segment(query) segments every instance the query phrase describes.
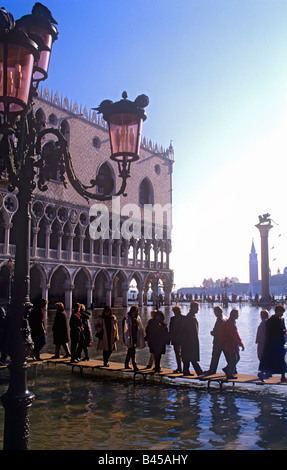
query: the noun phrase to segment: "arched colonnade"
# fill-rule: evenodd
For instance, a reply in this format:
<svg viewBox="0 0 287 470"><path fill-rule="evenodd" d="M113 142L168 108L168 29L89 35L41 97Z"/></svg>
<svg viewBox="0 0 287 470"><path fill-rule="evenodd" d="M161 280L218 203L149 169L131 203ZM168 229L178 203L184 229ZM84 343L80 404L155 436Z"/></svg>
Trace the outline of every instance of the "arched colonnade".
<svg viewBox="0 0 287 470"><path fill-rule="evenodd" d="M60 265L48 269L40 263L34 263L31 267L30 273L31 285L31 301L41 297L48 299L51 309L57 301L62 301L69 312L74 302L79 302L83 303L88 307L102 307L106 305L123 307L127 307L129 299L128 294L131 283L135 284L138 292L137 301L139 306L147 304L149 295L152 303L155 304L157 299L159 285L161 285L164 292L165 304L170 305L170 296L172 288L172 280L163 274L151 272L147 272L116 270L101 268L95 270L84 267L77 268L64 265Z"/></svg>

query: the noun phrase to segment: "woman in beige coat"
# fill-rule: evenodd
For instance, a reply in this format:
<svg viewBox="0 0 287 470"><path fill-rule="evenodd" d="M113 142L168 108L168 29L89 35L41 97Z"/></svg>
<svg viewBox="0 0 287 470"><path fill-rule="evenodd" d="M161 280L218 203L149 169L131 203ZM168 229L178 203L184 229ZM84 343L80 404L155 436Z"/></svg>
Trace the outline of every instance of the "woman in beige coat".
<svg viewBox="0 0 287 470"><path fill-rule="evenodd" d="M103 350L103 358L104 366L107 367L109 366L108 361L111 355L112 351L117 349L116 343L119 338L117 322L117 319L115 315L113 315L110 307L105 307L103 311L101 316L96 323L95 327L96 333L96 337L99 339L97 347L97 350Z"/></svg>

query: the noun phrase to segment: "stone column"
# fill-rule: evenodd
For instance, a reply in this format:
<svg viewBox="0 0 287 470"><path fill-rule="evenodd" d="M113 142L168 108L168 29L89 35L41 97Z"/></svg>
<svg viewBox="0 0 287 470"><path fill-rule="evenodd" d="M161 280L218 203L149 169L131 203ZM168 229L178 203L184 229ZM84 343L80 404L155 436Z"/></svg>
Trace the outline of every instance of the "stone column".
<svg viewBox="0 0 287 470"><path fill-rule="evenodd" d="M158 242L157 240L153 240L154 256L154 269L157 269L158 267L158 252L159 248L158 246Z"/></svg>
<svg viewBox="0 0 287 470"><path fill-rule="evenodd" d="M86 287L87 289L87 304L86 302L87 308L90 308L92 304L93 300L93 285L88 284Z"/></svg>
<svg viewBox="0 0 287 470"><path fill-rule="evenodd" d="M103 244L104 242L102 236L99 240L99 264L102 264L103 262Z"/></svg>
<svg viewBox="0 0 287 470"><path fill-rule="evenodd" d="M72 295L74 287L74 286L69 285L69 283L64 283L67 285L64 285L65 299L65 309L67 313L68 317L70 317L72 308Z"/></svg>
<svg viewBox="0 0 287 470"><path fill-rule="evenodd" d="M123 282L122 284L123 300L123 307L127 307L128 305L128 291L129 287L128 282Z"/></svg>
<svg viewBox="0 0 287 470"><path fill-rule="evenodd" d="M111 267L112 263L112 252L113 244L113 240L111 237L108 242L108 263Z"/></svg>
<svg viewBox="0 0 287 470"><path fill-rule="evenodd" d="M84 244L85 234L80 234L79 237L79 261L82 261L83 259L83 248Z"/></svg>
<svg viewBox="0 0 287 470"><path fill-rule="evenodd" d="M49 298L49 294L48 294L50 286L50 284L46 283L42 283L40 286L42 290L42 298L48 300ZM44 309L44 317L46 323L47 321L47 317L48 305L47 308Z"/></svg>
<svg viewBox="0 0 287 470"><path fill-rule="evenodd" d="M140 267L144 267L144 248L145 242L143 238L141 238L140 243Z"/></svg>
<svg viewBox="0 0 287 470"><path fill-rule="evenodd" d="M62 240L64 233L63 231L59 231L58 233L58 237L57 252L57 259L61 259L62 245Z"/></svg>
<svg viewBox="0 0 287 470"><path fill-rule="evenodd" d="M112 302L112 283L111 281L107 281L106 284L106 304L107 306L111 306Z"/></svg>
<svg viewBox="0 0 287 470"><path fill-rule="evenodd" d="M90 239L90 248L89 259L91 263L93 262L94 252L94 241L91 237Z"/></svg>
<svg viewBox="0 0 287 470"><path fill-rule="evenodd" d="M33 236L32 253L31 255L33 258L37 256L37 243L38 233L40 229L38 228L40 227L32 227L33 232Z"/></svg>
<svg viewBox="0 0 287 470"><path fill-rule="evenodd" d="M138 290L138 306L141 306L139 307L143 306L143 299L144 295L143 288L142 286L137 286Z"/></svg>
<svg viewBox="0 0 287 470"><path fill-rule="evenodd" d="M49 254L50 248L50 237L52 233L50 226L47 226L45 236L46 234L45 249L45 255L46 259L49 258L50 258L50 252Z"/></svg>
<svg viewBox="0 0 287 470"><path fill-rule="evenodd" d="M269 264L268 241L269 230L273 227L269 219L268 218L268 223L261 222L256 225L260 233L261 241L261 297L263 302L270 302L270 287Z"/></svg>

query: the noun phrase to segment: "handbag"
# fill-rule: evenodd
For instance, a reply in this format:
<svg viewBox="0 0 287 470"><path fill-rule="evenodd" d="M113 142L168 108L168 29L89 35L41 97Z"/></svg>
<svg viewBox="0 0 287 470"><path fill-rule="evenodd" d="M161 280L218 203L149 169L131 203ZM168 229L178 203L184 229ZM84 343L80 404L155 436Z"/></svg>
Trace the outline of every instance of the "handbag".
<svg viewBox="0 0 287 470"><path fill-rule="evenodd" d="M101 339L99 340L103 339L104 331L103 329L98 332L96 332L95 336L99 339Z"/></svg>

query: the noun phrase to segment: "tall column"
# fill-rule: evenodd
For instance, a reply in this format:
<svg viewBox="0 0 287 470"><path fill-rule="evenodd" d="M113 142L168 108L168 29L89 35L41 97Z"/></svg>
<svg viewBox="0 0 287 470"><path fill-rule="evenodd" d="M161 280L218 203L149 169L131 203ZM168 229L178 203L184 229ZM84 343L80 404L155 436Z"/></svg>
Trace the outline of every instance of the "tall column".
<svg viewBox="0 0 287 470"><path fill-rule="evenodd" d="M92 264L93 261L94 253L94 241L91 237L90 239L90 247L89 260Z"/></svg>
<svg viewBox="0 0 287 470"><path fill-rule="evenodd" d="M138 285L137 288L138 286L138 306L143 306L143 300L144 294L143 287Z"/></svg>
<svg viewBox="0 0 287 470"><path fill-rule="evenodd" d="M87 290L87 299L86 304L88 308L90 308L92 304L93 300L93 284L89 284L86 286Z"/></svg>
<svg viewBox="0 0 287 470"><path fill-rule="evenodd" d="M43 282L40 286L42 290L42 298L48 300L50 284ZM47 313L48 308L45 308L44 311L44 317L46 323L47 321Z"/></svg>
<svg viewBox="0 0 287 470"><path fill-rule="evenodd" d="M59 231L58 233L58 237L57 252L57 259L61 259L62 245L62 241L64 233L63 231Z"/></svg>
<svg viewBox="0 0 287 470"><path fill-rule="evenodd" d="M265 220L265 219L260 218L261 222L256 225L260 233L261 241L261 297L263 302L270 302L270 289L269 268L269 263L268 242L268 238L269 230L273 227L271 223L270 219Z"/></svg>
<svg viewBox="0 0 287 470"><path fill-rule="evenodd" d="M49 255L50 247L50 237L52 233L50 226L47 226L45 236L46 236L45 249L45 255L46 259L50 257Z"/></svg>
<svg viewBox="0 0 287 470"><path fill-rule="evenodd" d="M40 231L39 227L34 227L32 228L33 234L32 251L32 257L36 257L37 255L37 240L39 229Z"/></svg>
<svg viewBox="0 0 287 470"><path fill-rule="evenodd" d="M112 254L113 240L111 237L108 241L108 263L111 267L112 263Z"/></svg>
<svg viewBox="0 0 287 470"><path fill-rule="evenodd" d="M112 304L112 283L111 281L107 281L106 284L106 304L107 306L111 306Z"/></svg>
<svg viewBox="0 0 287 470"><path fill-rule="evenodd" d="M123 301L123 305L121 306L126 307L128 306L128 291L129 287L128 282L123 282L122 285Z"/></svg>
<svg viewBox="0 0 287 470"><path fill-rule="evenodd" d="M70 317L72 308L72 295L74 287L75 286L71 286L68 281L66 281L64 286L65 300L65 309L67 313L68 317Z"/></svg>

